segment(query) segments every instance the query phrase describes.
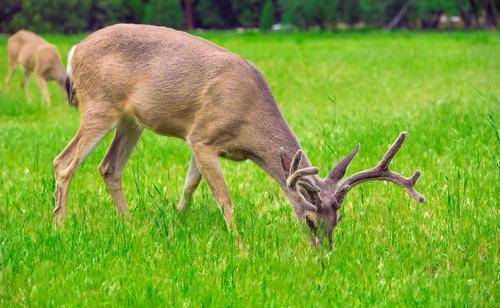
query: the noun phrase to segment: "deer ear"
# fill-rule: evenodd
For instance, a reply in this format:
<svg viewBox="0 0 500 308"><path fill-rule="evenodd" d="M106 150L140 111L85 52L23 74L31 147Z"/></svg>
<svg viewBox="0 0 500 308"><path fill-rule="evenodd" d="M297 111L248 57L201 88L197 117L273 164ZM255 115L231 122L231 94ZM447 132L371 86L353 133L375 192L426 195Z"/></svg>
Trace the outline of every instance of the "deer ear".
<svg viewBox="0 0 500 308"><path fill-rule="evenodd" d="M350 163L354 157L357 153L360 147L359 143L352 153L340 161L329 174L326 179L328 182L336 184L337 183L343 178Z"/></svg>
<svg viewBox="0 0 500 308"><path fill-rule="evenodd" d="M279 152L280 150L280 156L282 168L283 168L285 180L286 179L289 177L290 170L291 160L289 157L288 158L283 147L280 147Z"/></svg>

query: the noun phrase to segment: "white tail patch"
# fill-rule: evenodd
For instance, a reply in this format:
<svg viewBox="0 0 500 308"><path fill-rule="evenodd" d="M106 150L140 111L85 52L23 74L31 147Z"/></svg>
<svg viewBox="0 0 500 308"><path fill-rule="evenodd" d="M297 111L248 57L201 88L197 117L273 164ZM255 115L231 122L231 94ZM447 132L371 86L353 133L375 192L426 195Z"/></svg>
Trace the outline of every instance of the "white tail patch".
<svg viewBox="0 0 500 308"><path fill-rule="evenodd" d="M72 74L72 58L74 54L75 48L76 50L77 45L73 45L68 54L67 63L67 75L71 80Z"/></svg>

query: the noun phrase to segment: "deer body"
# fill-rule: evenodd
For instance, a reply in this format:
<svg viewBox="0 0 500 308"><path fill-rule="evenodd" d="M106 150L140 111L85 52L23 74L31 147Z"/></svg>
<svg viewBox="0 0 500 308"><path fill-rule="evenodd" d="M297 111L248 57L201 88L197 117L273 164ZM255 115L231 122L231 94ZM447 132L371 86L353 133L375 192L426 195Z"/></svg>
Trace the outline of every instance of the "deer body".
<svg viewBox="0 0 500 308"><path fill-rule="evenodd" d="M99 169L113 197L117 211L124 214L128 211L121 183L122 171L144 128L149 129L163 135L185 139L193 152L183 192L178 208L184 210L202 177L206 180L225 218L227 226L237 235L237 230L233 220L233 208L219 162L221 156L236 160L251 159L275 179L281 186L292 203L299 218L316 219L319 199L326 200L333 194L331 186L317 176L317 169L311 167L309 161L300 149L300 144L282 116L262 75L250 62L206 40L175 30L157 26L118 24L95 32L76 46L68 62L71 97L76 101L82 113L81 126L76 136L62 153L54 161L56 180L56 216L60 221L66 213L68 186L78 166L110 130L116 129L115 137ZM329 216L330 224L339 220L338 210L326 209L322 213ZM312 193L323 187L322 195L315 198ZM298 189L308 186L311 194Z"/></svg>
<svg viewBox="0 0 500 308"><path fill-rule="evenodd" d="M176 30L161 27L137 25L115 25L96 32L77 45L72 60L72 83L77 93L77 98L84 113L99 111L111 111L120 117L128 115L141 126L154 131L160 134L184 139L193 144L203 142L211 145L220 151L244 159L245 153L252 152L257 148L261 148L263 136L270 125L281 125L280 130L288 128L281 115L263 78L253 65L242 58L207 41Z"/></svg>
<svg viewBox="0 0 500 308"><path fill-rule="evenodd" d="M139 25L115 25L96 32L78 44L70 60L71 84L82 115L81 127L75 139L55 162L58 187L66 187L77 166L98 142L110 131L116 127L116 137L100 169L114 197L118 212L128 211L121 189L121 171L143 129L147 128L163 135L178 137L187 141L194 154L186 182L186 190L179 206L183 210L203 174L212 189L219 205L223 209L227 224L231 225L232 206L218 161L219 155L236 160L251 159L268 171L274 178L284 184L278 150L281 146L293 154L301 147L283 118L262 75L253 65L241 57L203 39L192 36L186 33L162 27ZM62 216L66 207L66 189L61 188L56 209ZM59 175L64 174L63 170L68 172L67 180Z"/></svg>
<svg viewBox="0 0 500 308"><path fill-rule="evenodd" d="M31 73L34 72L39 86L42 92L43 99L50 104L50 98L46 82L51 80L56 81L63 89L65 84L66 75L60 59L59 53L56 47L37 35L29 31L21 30L13 35L8 41L7 47L9 60L9 70L6 82L6 89L9 93L12 75L17 67L20 66L24 68L24 78L21 86L29 100L30 96L26 85L29 80Z"/></svg>

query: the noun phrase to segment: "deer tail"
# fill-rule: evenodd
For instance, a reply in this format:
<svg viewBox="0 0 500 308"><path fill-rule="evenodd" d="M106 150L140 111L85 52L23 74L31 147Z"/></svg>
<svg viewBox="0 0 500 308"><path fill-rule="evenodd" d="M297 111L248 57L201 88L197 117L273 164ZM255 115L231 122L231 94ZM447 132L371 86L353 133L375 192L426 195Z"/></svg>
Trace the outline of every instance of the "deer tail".
<svg viewBox="0 0 500 308"><path fill-rule="evenodd" d="M76 90L73 85L72 78L72 59L77 45L74 45L71 49L68 54L67 65L66 76L65 87L68 100L68 104L77 107L78 105L78 100L76 96Z"/></svg>

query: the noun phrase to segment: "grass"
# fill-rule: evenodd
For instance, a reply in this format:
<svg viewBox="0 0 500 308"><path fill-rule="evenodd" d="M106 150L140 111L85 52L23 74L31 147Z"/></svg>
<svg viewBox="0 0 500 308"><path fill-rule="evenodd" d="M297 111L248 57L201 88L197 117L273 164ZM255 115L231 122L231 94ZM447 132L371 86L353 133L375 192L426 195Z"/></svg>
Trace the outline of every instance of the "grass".
<svg viewBox="0 0 500 308"><path fill-rule="evenodd" d="M497 33L365 33L305 34L266 34L205 33L205 37L251 60L263 71L283 112L309 156L325 176L335 162L359 143L363 145L349 172L373 166L400 131L407 130L410 138L393 162L393 168L408 176L418 167L424 174L417 188L428 198L424 205L414 202L398 188L380 182L365 184L350 193L342 210L344 218L336 230L334 251L328 252L311 248L305 227L297 222L291 208L277 184L254 164L223 161L227 181L235 204L235 213L245 250L235 247L205 182L194 195L194 204L185 215L178 215L174 208L180 195L191 153L181 140L145 133L125 170L124 183L133 218L128 222L116 218L113 203L96 169L112 137L108 136L82 166L72 183L68 218L63 228L55 227L52 218L54 199L53 158L66 146L78 128L79 112L66 106L63 91L51 83L52 108L40 103L40 93L33 79L29 86L35 100L28 104L19 86L23 74L16 74L11 95L0 94L0 306L186 305L241 306L328 306L332 305L495 306L499 301L499 196L500 37ZM65 53L84 36L50 36L45 37ZM6 36L0 38L0 81L6 79Z"/></svg>

